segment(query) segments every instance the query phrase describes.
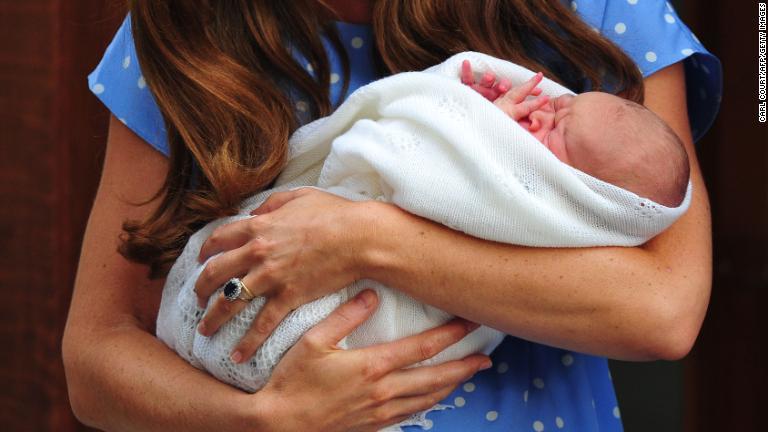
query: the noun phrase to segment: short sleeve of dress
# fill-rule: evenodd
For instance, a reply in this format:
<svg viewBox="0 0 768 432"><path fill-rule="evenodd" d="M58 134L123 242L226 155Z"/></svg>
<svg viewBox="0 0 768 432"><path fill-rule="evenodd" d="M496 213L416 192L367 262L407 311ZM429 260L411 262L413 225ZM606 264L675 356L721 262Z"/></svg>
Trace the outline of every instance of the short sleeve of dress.
<svg viewBox="0 0 768 432"><path fill-rule="evenodd" d="M141 72L137 58L130 25L130 16L124 21L106 51L100 63L88 77L89 88L117 118L154 148L167 156L169 152L163 118Z"/></svg>
<svg viewBox="0 0 768 432"><path fill-rule="evenodd" d="M570 6L589 25L623 49L628 56L633 59L642 73L646 77L669 65L683 61L686 75L688 113L694 140L698 140L709 128L715 119L721 101L722 81L722 69L719 60L705 48L691 31L680 19L671 4L662 0L576 0L570 2Z"/></svg>

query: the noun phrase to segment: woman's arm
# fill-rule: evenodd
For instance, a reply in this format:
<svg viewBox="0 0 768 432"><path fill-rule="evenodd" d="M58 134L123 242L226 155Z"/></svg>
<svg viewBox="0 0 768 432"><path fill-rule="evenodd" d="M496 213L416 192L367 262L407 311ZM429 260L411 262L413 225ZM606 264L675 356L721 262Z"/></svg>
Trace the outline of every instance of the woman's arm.
<svg viewBox="0 0 768 432"><path fill-rule="evenodd" d="M694 195L688 212L670 228L641 247L623 248L546 249L518 247L477 240L410 215L391 206L374 204L377 223L383 225L372 238L379 242L371 247L364 275L398 288L420 300L464 317L533 341L583 352L630 360L675 359L685 356L695 341L707 308L711 284L711 231L708 198L692 142L687 114L685 85L682 63L677 63L658 72L646 80L646 106L668 123L682 140L689 154Z"/></svg>
<svg viewBox="0 0 768 432"><path fill-rule="evenodd" d="M106 430L211 430L214 424L225 430L244 430L244 425L235 423L239 417L232 414L231 408L243 394L218 382L186 363L153 336L156 310L158 309L163 280L148 281L146 267L129 262L116 252L123 219L143 218L155 205L134 206L130 203L146 201L162 184L167 167L166 158L143 142L118 121L112 119L103 174L85 234L73 297L63 341L63 353L71 404L76 415L84 423ZM254 403L252 409L257 410L261 404Z"/></svg>
<svg viewBox="0 0 768 432"><path fill-rule="evenodd" d="M146 267L126 261L116 250L123 219L142 219L155 205L133 206L149 197L161 186L168 165L165 157L151 148L116 119L112 118L102 178L85 234L72 303L63 340L63 354L71 405L76 415L83 423L109 431L260 431L309 430L333 418L335 423L323 426L323 430L377 430L415 412L428 408L489 362L485 356L471 356L464 360L429 368L400 369L429 357L465 336L473 327L458 321L399 343L372 347L365 350L342 351L335 347L336 342L365 320L375 310L376 298L370 295L342 306L297 343L286 355L263 390L251 395L224 384L188 364L153 336L163 281L148 281ZM339 388L339 381L349 384Z"/></svg>
<svg viewBox="0 0 768 432"><path fill-rule="evenodd" d="M678 133L689 153L694 194L689 211L669 229L639 248L530 248L479 240L410 214L394 206L374 201L353 203L312 188L274 194L257 210L258 217L218 228L201 248L202 258L228 250L206 267L195 288L204 300L229 278L247 273L251 289L270 298L237 349L246 360L290 310L356 279L371 278L400 290L425 303L525 339L582 352L634 360L681 358L689 351L697 335L706 310L711 282L711 240L708 200L689 132L682 65L678 63L654 74L646 80L646 104ZM236 311L221 298L203 319L202 333L211 334Z"/></svg>

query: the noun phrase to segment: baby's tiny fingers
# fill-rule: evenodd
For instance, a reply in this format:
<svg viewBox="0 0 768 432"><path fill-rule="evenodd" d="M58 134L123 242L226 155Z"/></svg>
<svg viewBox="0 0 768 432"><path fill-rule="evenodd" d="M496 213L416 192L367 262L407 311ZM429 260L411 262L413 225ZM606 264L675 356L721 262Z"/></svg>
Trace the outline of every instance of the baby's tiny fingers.
<svg viewBox="0 0 768 432"><path fill-rule="evenodd" d="M475 84L470 87L477 92L482 96L492 102L496 100L498 96L498 92L493 88L483 87L478 84Z"/></svg>
<svg viewBox="0 0 768 432"><path fill-rule="evenodd" d="M512 113L510 114L515 120L519 120L529 115L534 111L539 109L549 102L549 97L545 95L538 97L534 99L527 100L515 105L512 109Z"/></svg>
<svg viewBox="0 0 768 432"><path fill-rule="evenodd" d="M479 84L480 86L488 88L492 88L496 80L496 75L491 72L486 72L483 76Z"/></svg>
<svg viewBox="0 0 768 432"><path fill-rule="evenodd" d="M474 85L474 78L470 62L467 60L463 60L461 68L461 82L466 85Z"/></svg>
<svg viewBox="0 0 768 432"><path fill-rule="evenodd" d="M509 80L505 79L500 79L502 80L498 81L494 87L500 94L506 93L511 87L511 83Z"/></svg>

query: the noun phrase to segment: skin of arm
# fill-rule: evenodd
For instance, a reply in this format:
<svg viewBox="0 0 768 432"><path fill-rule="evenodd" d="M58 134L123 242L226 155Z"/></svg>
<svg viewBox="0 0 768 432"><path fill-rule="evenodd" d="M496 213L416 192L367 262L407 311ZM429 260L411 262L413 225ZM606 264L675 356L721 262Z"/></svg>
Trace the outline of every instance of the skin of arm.
<svg viewBox="0 0 768 432"><path fill-rule="evenodd" d="M147 280L147 267L130 262L116 252L124 219L142 219L157 202L139 206L131 204L144 202L162 185L169 162L112 116L103 173L84 238L73 298L64 334L62 350L70 400L76 418L88 425L111 431L291 431L318 428L328 431L375 431L432 406L480 369L491 366L487 357L479 355L433 367L402 369L432 356L464 337L474 326L461 319L402 341L357 350L340 350L335 344L372 314L378 301L370 291L342 306L304 336L284 357L265 389L250 395L220 382L188 364L153 335L164 280ZM338 382L349 384L340 389Z"/></svg>
<svg viewBox="0 0 768 432"><path fill-rule="evenodd" d="M110 126L110 134L102 177L84 239L73 299L63 340L63 353L72 409L82 422L106 430L210 430L217 423L224 430L244 429L245 424L237 424L238 415L226 415L229 406L246 406L236 402L243 394L216 381L190 366L153 336L155 320L154 311L158 310L163 280L148 281L146 267L129 262L116 252L123 219L141 218L153 208L154 204L135 206L130 204L147 200L161 185L168 167L166 158L151 148L113 119ZM213 404L216 408L205 408Z"/></svg>
<svg viewBox="0 0 768 432"><path fill-rule="evenodd" d="M207 265L196 285L196 293L202 302L231 277L244 275L252 292L270 297L233 353L233 359L247 360L285 316L296 307L360 279L373 279L440 309L527 340L586 353L628 360L679 359L689 352L697 336L707 308L711 286L711 229L708 199L689 130L684 75L681 62L662 69L646 79L645 103L681 137L689 156L694 194L687 213L661 234L640 247L550 248L530 248L476 239L401 210L393 205L374 201L353 202L310 188L272 194L254 213L259 216L217 228L201 248L201 259L225 252ZM203 318L198 331L209 336L243 306L232 306L220 296Z"/></svg>
<svg viewBox="0 0 768 432"><path fill-rule="evenodd" d="M694 343L706 312L711 286L711 229L709 203L689 129L683 68L680 62L659 71L645 80L645 105L667 122L682 140L689 155L694 193L690 209L673 226L642 246L634 248L617 248L549 249L512 246L474 239L409 214L390 205L371 203L379 228L369 237L373 240L363 261L361 274L403 291L417 299L463 317L529 340L573 350L627 360L678 359L686 355Z"/></svg>

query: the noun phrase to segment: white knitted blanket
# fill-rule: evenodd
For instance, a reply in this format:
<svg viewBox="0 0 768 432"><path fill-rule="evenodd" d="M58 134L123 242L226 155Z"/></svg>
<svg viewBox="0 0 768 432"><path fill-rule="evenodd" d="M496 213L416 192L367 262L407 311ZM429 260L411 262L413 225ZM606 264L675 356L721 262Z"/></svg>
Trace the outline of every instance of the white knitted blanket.
<svg viewBox="0 0 768 432"><path fill-rule="evenodd" d="M452 316L373 281L362 281L292 311L249 363L234 365L228 356L263 304L264 298L254 299L247 308L208 339L194 331L204 310L197 307L193 287L202 267L196 260L201 245L215 227L243 218L273 192L310 184L354 200L375 199L394 203L405 210L476 237L506 243L539 247L632 246L644 243L667 227L685 211L690 201L691 188L681 206L671 209L599 180L561 163L552 153L507 115L459 80L460 62L468 58L478 71L491 70L519 85L531 77L533 72L513 64L478 53L463 53L423 72L401 73L375 82L356 91L333 114L302 127L291 137L289 161L275 188L258 194L243 202L241 215L214 221L192 236L166 280L157 325L157 336L188 361L223 381L252 392L263 386L282 355L301 335L365 286L377 289L381 304L373 317L346 339L346 346L352 348L398 339L447 322ZM427 363L440 363L481 351L489 354L504 336L499 332L483 326ZM570 91L546 78L540 86L545 94L556 96Z"/></svg>

